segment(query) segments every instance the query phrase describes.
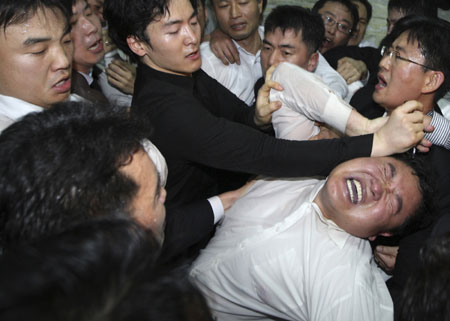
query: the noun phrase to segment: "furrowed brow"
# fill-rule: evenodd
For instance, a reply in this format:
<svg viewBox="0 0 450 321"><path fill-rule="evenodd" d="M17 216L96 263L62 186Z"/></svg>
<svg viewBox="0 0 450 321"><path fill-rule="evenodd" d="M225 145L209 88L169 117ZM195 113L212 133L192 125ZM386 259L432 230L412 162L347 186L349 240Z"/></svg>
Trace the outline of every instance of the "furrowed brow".
<svg viewBox="0 0 450 321"><path fill-rule="evenodd" d="M282 48L293 49L295 49L295 47L289 44L282 44L278 47Z"/></svg>
<svg viewBox="0 0 450 321"><path fill-rule="evenodd" d="M169 21L168 20L165 24L164 22L164 27L170 27L170 26L182 23L182 21L180 20L173 20Z"/></svg>
<svg viewBox="0 0 450 321"><path fill-rule="evenodd" d="M401 212L403 203L402 197L401 196L397 194L397 195L394 196L396 197L398 206L396 212L393 214L396 215Z"/></svg>
<svg viewBox="0 0 450 321"><path fill-rule="evenodd" d="M264 38L263 43L273 47L273 44L271 43L265 39Z"/></svg>
<svg viewBox="0 0 450 321"><path fill-rule="evenodd" d="M37 43L39 43L49 41L52 39L48 37L41 37L39 38L28 38L23 42L24 46L31 46Z"/></svg>
<svg viewBox="0 0 450 321"><path fill-rule="evenodd" d="M396 170L395 166L391 163L388 163L389 167L390 167L391 173L392 178L394 178L396 174Z"/></svg>

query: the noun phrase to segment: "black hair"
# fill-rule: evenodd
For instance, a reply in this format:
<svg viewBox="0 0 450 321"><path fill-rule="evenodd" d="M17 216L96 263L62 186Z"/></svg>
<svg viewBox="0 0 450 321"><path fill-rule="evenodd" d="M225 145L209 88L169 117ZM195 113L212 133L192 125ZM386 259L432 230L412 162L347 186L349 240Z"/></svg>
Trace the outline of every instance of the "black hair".
<svg viewBox="0 0 450 321"><path fill-rule="evenodd" d="M401 12L403 16L414 15L419 15L437 18L437 7L433 1L427 0L388 0L388 11L397 10Z"/></svg>
<svg viewBox="0 0 450 321"><path fill-rule="evenodd" d="M3 131L0 137L0 206L0 237L3 245L23 241L28 241L57 232L69 223L107 214L113 210L127 211L138 188L134 180L120 171L120 167L130 162L134 153L142 149L141 141L150 135L149 125L131 119L127 110L114 107L66 102L39 113L29 114Z"/></svg>
<svg viewBox="0 0 450 321"><path fill-rule="evenodd" d="M402 293L401 299L398 307L399 321L405 321L438 320L446 321L450 321L450 306L447 301L450 295L450 232L429 240L425 246L421 251L422 266L416 270L410 276Z"/></svg>
<svg viewBox="0 0 450 321"><path fill-rule="evenodd" d="M147 42L151 48L151 40L146 30L147 26L152 22L162 17L167 13L170 13L168 8L170 4L170 0L106 0L104 6L104 15L105 19L108 23L108 29L109 35L118 48L125 52L135 61L139 61L139 57L130 49L127 43L127 38L131 36L135 37L139 40ZM196 5L193 9L196 10Z"/></svg>
<svg viewBox="0 0 450 321"><path fill-rule="evenodd" d="M434 221L436 213L436 200L435 196L436 184L436 174L426 162L423 155L417 154L413 156L411 152L393 155L391 156L404 163L412 169L412 174L418 178L418 187L422 197L418 207L413 214L409 216L402 225L390 231L393 234L397 234L406 235L429 226Z"/></svg>
<svg viewBox="0 0 450 321"><path fill-rule="evenodd" d="M32 320L38 321L53 320L79 321L98 320L110 320L109 314L125 295L136 279L153 267L159 252L159 246L150 230L145 229L131 219L126 219L126 214L113 212L106 218L94 219L69 227L64 231L30 244L13 246L6 251L0 259L0 320L7 321Z"/></svg>
<svg viewBox="0 0 450 321"><path fill-rule="evenodd" d="M24 23L33 17L39 11L43 11L46 9L50 9L56 14L62 13L69 26L69 19L72 13L72 8L66 4L59 0L2 0L0 3L0 27L5 31L8 26L18 24Z"/></svg>
<svg viewBox="0 0 450 321"><path fill-rule="evenodd" d="M308 49L308 54L312 54L318 50L322 43L325 32L324 24L320 16L316 13L312 13L311 11L300 6L288 5L282 5L274 8L266 18L264 26L264 31L266 35L269 32L275 32L275 29L280 28L284 34L287 30L293 30L296 35L301 31L302 40L306 45Z"/></svg>
<svg viewBox="0 0 450 321"><path fill-rule="evenodd" d="M314 5L312 9L313 13L318 13L318 12L326 3L331 2L339 3L344 6L348 9L353 20L353 25L350 27L353 33L356 29L357 24L359 20L359 16L357 8L352 2L351 0L318 0Z"/></svg>
<svg viewBox="0 0 450 321"><path fill-rule="evenodd" d="M367 23L369 23L371 19L372 15L372 6L368 0L352 0L352 2L358 2L362 4L363 4L366 9L367 15Z"/></svg>
<svg viewBox="0 0 450 321"><path fill-rule="evenodd" d="M417 41L418 47L421 53L424 57L424 64L433 70L440 71L444 74L444 81L435 94L434 99L436 101L443 97L450 89L450 55L447 54L450 52L450 23L438 18L432 18L424 16L406 16L398 21L395 25L392 33L383 40L383 44L389 47L403 32L408 32L408 42L411 43Z"/></svg>

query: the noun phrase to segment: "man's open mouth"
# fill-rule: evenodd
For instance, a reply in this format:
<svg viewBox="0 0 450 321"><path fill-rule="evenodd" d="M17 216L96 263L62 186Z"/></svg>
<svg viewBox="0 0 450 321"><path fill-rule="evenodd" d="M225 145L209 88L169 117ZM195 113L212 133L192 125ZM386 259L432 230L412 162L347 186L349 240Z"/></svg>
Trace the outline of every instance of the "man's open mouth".
<svg viewBox="0 0 450 321"><path fill-rule="evenodd" d="M362 201L362 188L361 184L358 180L354 179L347 179L346 182L349 193L350 199L353 204L356 204Z"/></svg>

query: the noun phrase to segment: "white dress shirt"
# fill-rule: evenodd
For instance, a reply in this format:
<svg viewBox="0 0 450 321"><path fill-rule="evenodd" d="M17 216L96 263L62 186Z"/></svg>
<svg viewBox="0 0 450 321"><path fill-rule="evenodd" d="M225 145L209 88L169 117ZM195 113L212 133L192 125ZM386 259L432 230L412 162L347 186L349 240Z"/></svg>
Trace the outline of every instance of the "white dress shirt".
<svg viewBox="0 0 450 321"><path fill-rule="evenodd" d="M214 237L192 266L190 275L206 297L214 315L219 320L291 320L380 321L393 319L393 304L382 276L372 259L371 247L368 241L348 234L331 221L324 218L319 208L313 200L326 181L311 179L282 180L260 179L250 188L249 192L227 211L222 225L218 228Z"/></svg>
<svg viewBox="0 0 450 321"><path fill-rule="evenodd" d="M296 65L288 63L282 63L277 67L272 76L272 79L280 83L284 89L283 91L271 90L270 99L272 101L278 100L282 102L282 107L272 115L272 122L277 138L293 140L306 140L319 133L319 128L313 124L317 121L326 123L344 134L348 119L353 108L346 103L316 75L301 68Z"/></svg>
<svg viewBox="0 0 450 321"><path fill-rule="evenodd" d="M209 42L202 43L200 49L201 50L202 64L201 68L211 77L215 79L232 92L248 105L250 106L255 102L254 91L254 85L258 79L262 77L262 69L260 59L260 50L255 54L250 53L240 46L236 41L232 40L234 43L239 53L240 59L240 65L234 64L224 65L221 60L217 58L211 50ZM264 35L264 29L260 26L258 29L259 36L263 39Z"/></svg>
<svg viewBox="0 0 450 321"><path fill-rule="evenodd" d="M39 112L43 110L43 108L11 96L0 95L0 133L6 128L10 125L18 120L27 114L33 112Z"/></svg>
<svg viewBox="0 0 450 321"><path fill-rule="evenodd" d="M266 320L270 319L293 320L347 320L393 320L393 304L381 273L372 260L372 252L368 241L352 236L341 229L333 222L324 218L319 208L313 200L326 181L311 179L276 179L264 178L256 181L245 196L236 202L232 208L226 212L225 219L206 248L192 266L190 275L206 297L215 317L219 320ZM303 139L314 134L314 128L309 127L313 118L332 123L335 128L344 131L351 108L322 83L316 76L292 64L284 63L278 66L273 75L275 80L281 82L285 89L282 93L273 91L270 97L283 100L280 122L275 114L274 126L278 137L293 139ZM306 126L305 131L297 128Z"/></svg>
<svg viewBox="0 0 450 321"><path fill-rule="evenodd" d="M260 59L260 50L254 55L248 52L240 46L233 40L239 52L241 65L234 64L224 65L221 60L216 57L210 48L209 42L205 42L201 44L202 66L202 70L206 72L209 76L215 79L241 99L249 106L255 102L254 91L254 85L258 79L262 77L262 69ZM348 87L345 80L333 69L322 55L318 52L319 56L318 64L314 73L320 77L332 89L341 97L346 97L348 93ZM257 29L262 40L264 37L264 28L261 26Z"/></svg>
<svg viewBox="0 0 450 321"><path fill-rule="evenodd" d="M324 83L328 85L332 89L342 98L345 98L348 94L348 87L346 82L342 76L334 69L332 68L322 54L319 53L319 57L318 62L316 69L314 73L322 79Z"/></svg>
<svg viewBox="0 0 450 321"><path fill-rule="evenodd" d="M13 123L17 121L29 113L34 112L40 112L44 110L44 108L27 102L15 97L7 96L0 94L0 133L7 127ZM85 99L80 96L76 94L70 94L67 100L75 102L86 101Z"/></svg>

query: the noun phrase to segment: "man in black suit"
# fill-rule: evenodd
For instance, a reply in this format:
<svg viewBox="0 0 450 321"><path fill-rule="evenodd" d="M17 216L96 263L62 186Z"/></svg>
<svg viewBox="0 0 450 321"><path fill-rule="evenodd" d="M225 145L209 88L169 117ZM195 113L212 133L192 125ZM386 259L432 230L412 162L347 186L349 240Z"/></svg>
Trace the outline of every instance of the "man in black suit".
<svg viewBox="0 0 450 321"><path fill-rule="evenodd" d="M155 129L150 137L166 158L169 167L167 208L203 200L218 193L217 170L227 170L276 176L326 175L338 162L357 156L375 154L388 152L384 146L377 143L379 133L375 134L375 143L371 149L372 136L364 136L341 140L302 142L277 140L259 131L269 126L271 113L280 107L278 102L268 102L269 84L262 87L256 108L249 108L227 90L200 70L201 60L199 50L200 32L195 11L188 0L176 0L168 2L144 1L135 0L125 2L117 0L112 0L105 3L104 15L109 25L110 36L121 49L127 52L139 62L134 96L131 110L133 114L151 121ZM214 212L211 204L209 216Z"/></svg>
<svg viewBox="0 0 450 321"><path fill-rule="evenodd" d="M398 101L417 100L423 104L425 114L432 116L432 125L436 128L434 135L442 129L442 123L436 123L436 113L440 112L436 103L450 88L450 61L447 54L450 49L450 23L441 20L424 17L414 17L410 16L398 21L391 34L397 36L386 44L383 57L379 65L378 81L373 96L374 101L386 110L388 114L394 110ZM395 305L410 273L418 264L418 256L420 247L424 244L432 229L432 225L426 230L422 230L401 239L399 245L399 250L393 276L388 282ZM450 151L437 146L432 146L429 153L422 156L426 158L428 163L434 168L438 177L438 182L435 194L438 200L437 217L450 213L450 169L448 165L450 161ZM384 259L381 265L393 269L392 259L391 253L385 246L377 249L380 259ZM444 134L443 140L448 139L448 134Z"/></svg>

